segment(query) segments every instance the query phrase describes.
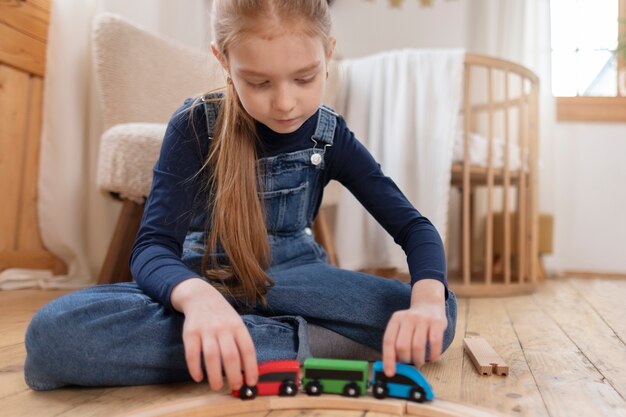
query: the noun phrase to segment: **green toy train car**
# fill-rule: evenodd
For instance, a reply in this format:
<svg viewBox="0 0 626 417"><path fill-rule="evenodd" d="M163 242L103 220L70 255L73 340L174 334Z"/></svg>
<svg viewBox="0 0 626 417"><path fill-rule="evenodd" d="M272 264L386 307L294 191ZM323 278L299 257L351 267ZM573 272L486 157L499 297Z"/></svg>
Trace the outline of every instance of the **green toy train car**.
<svg viewBox="0 0 626 417"><path fill-rule="evenodd" d="M357 397L367 392L368 384L368 361L328 359L314 358L309 358L304 361L302 376L302 384L307 394L312 395L320 395L323 393L330 393L339 394L351 397Z"/></svg>

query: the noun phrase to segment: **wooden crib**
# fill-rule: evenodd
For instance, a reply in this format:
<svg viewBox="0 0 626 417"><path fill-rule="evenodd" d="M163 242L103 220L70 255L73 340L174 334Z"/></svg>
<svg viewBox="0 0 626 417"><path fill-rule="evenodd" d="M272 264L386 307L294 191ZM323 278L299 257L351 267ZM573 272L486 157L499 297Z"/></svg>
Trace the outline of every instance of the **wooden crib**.
<svg viewBox="0 0 626 417"><path fill-rule="evenodd" d="M537 173L538 151L538 77L527 68L509 61L467 53L465 60L462 118L462 153L453 163L451 176L452 192L460 193L460 201L455 212L451 210L451 216L457 215L460 223L458 245L459 260L457 267L449 266L448 275L451 288L458 294L464 296L485 296L508 295L530 292L535 288L537 281L538 253L538 188ZM472 149L481 145L471 141L477 138L484 138L487 158L479 162L471 155ZM450 231L446 240L447 253L450 253Z"/></svg>

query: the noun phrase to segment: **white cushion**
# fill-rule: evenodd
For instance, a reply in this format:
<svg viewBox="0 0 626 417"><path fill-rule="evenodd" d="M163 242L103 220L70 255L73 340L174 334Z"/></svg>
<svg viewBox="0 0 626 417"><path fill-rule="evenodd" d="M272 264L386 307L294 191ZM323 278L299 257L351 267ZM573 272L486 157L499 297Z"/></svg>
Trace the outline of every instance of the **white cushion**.
<svg viewBox="0 0 626 417"><path fill-rule="evenodd" d="M166 124L154 123L127 123L116 125L104 132L101 138L99 156L97 178L97 185L102 191L117 193L122 197L139 203L143 202L149 193L152 180L152 170L159 154L166 128Z"/></svg>

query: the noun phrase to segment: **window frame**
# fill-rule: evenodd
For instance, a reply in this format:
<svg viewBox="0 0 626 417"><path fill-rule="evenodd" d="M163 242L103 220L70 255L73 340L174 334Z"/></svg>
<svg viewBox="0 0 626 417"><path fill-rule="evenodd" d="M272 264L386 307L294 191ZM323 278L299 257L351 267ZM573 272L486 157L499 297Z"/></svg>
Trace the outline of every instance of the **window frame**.
<svg viewBox="0 0 626 417"><path fill-rule="evenodd" d="M620 73L626 71L626 52L617 55L617 71L618 81L617 96L605 97L595 96L555 97L556 105L556 117L557 121L581 121L604 122L626 122L626 95L622 95L619 86L619 81ZM618 5L618 15L622 22L626 19L626 0L619 0ZM620 32L620 36L626 36L622 34L626 29L623 25L618 23L623 32Z"/></svg>

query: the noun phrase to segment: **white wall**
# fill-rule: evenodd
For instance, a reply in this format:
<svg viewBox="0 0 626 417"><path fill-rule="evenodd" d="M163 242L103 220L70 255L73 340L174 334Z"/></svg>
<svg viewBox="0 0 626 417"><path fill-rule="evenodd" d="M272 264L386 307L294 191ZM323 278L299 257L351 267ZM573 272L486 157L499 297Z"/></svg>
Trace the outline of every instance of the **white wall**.
<svg viewBox="0 0 626 417"><path fill-rule="evenodd" d="M182 8L180 3L167 0L99 0L98 6L101 10L122 15L133 22L161 35L165 36L192 47L208 51L208 42L210 38L209 23L209 3L205 0L185 0Z"/></svg>
<svg viewBox="0 0 626 417"><path fill-rule="evenodd" d="M465 1L449 1L435 0L436 7L422 7L417 0L405 0L400 8L390 8L387 0L364 1L360 0L336 0L332 7L333 30L337 39L337 53L344 58L353 58L390 49L410 47L433 48L462 48L465 43Z"/></svg>
<svg viewBox="0 0 626 417"><path fill-rule="evenodd" d="M558 123L555 129L555 182L556 210L555 221L555 253L552 262L556 270L587 270L626 273L626 124Z"/></svg>

